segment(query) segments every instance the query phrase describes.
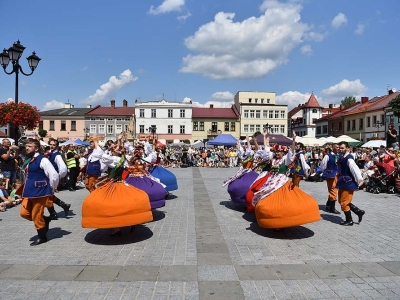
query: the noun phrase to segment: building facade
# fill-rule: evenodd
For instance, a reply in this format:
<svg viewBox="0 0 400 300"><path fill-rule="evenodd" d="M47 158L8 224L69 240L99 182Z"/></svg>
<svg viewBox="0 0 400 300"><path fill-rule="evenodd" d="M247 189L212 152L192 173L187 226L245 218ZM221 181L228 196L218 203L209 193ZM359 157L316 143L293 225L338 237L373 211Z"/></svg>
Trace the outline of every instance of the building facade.
<svg viewBox="0 0 400 300"><path fill-rule="evenodd" d="M236 138L240 138L240 116L234 104L231 108L216 108L211 104L209 108L195 107L192 108L192 138L193 142L200 140L202 141L214 139L218 134L230 134Z"/></svg>
<svg viewBox="0 0 400 300"><path fill-rule="evenodd" d="M88 139L96 134L99 138L99 140L117 140L120 133L122 132L126 132L129 140L134 135L133 128L135 109L135 107L128 107L128 101L124 99L122 107L117 107L115 104L115 100L110 100L110 107L97 106L89 110L85 115L85 125L84 129L85 133L85 138Z"/></svg>
<svg viewBox="0 0 400 300"><path fill-rule="evenodd" d="M170 102L164 99L160 101L153 101L143 102L136 100L135 103L135 128L136 138L140 140L157 138L161 143L168 144L187 140L191 141L192 137L192 102Z"/></svg>
<svg viewBox="0 0 400 300"><path fill-rule="evenodd" d="M287 129L287 121L288 109L287 105L276 105L276 96L274 92L252 92L238 91L234 98L234 103L238 112L240 115L240 137L243 138L247 135L251 135L257 132L262 132L264 125L268 124L269 128L269 132L282 134L286 136L288 132Z"/></svg>

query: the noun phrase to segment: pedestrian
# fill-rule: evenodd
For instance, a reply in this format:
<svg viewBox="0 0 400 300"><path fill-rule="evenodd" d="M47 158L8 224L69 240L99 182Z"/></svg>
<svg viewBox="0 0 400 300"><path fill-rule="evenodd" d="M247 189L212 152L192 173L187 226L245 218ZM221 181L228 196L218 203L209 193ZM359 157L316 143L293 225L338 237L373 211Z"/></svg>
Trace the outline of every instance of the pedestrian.
<svg viewBox="0 0 400 300"><path fill-rule="evenodd" d="M335 209L335 204L337 200L337 191L336 184L339 176L337 163L339 160L339 155L338 151L339 149L339 145L335 143L332 148L326 148L326 154L321 162L320 166L322 173L322 178L326 180L328 191L328 199L326 203L326 211L332 213L337 214L341 213Z"/></svg>
<svg viewBox="0 0 400 300"><path fill-rule="evenodd" d="M12 147L10 140L5 137L2 142L2 146L0 149L0 157L1 173L5 181L5 188L9 193L16 178L16 160L18 157L18 147L14 145Z"/></svg>
<svg viewBox="0 0 400 300"><path fill-rule="evenodd" d="M362 176L360 170L356 164L353 157L350 152L351 148L347 142L339 142L339 150L342 156L339 161L339 165L340 175L336 186L339 190L338 191L339 202L341 206L341 208L345 215L345 221L341 222L340 225L347 226L352 226L353 222L351 212L355 213L358 217L358 222L360 223L365 212L366 211L361 210L352 203L353 193L358 190L363 181Z"/></svg>
<svg viewBox="0 0 400 300"><path fill-rule="evenodd" d="M44 207L48 207L52 206L52 202L54 190L58 185L59 181L59 176L50 161L42 155L40 153L40 144L38 140L32 139L28 139L26 146L26 156L27 158L22 167L25 169L26 179L22 194L23 199L20 212L21 217L33 222L38 234L38 238L29 245L34 246L47 242L47 233L49 229L49 224L52 218L44 216Z"/></svg>
<svg viewBox="0 0 400 300"><path fill-rule="evenodd" d="M292 176L292 181L295 186L299 187L300 182L304 176L307 179L310 168L311 167L307 164L304 152L304 145L301 143L296 143L296 152L293 163L293 167L291 171L293 178Z"/></svg>
<svg viewBox="0 0 400 300"><path fill-rule="evenodd" d="M87 162L87 168L86 172L85 185L86 189L90 192L94 191L96 182L101 175L101 159L104 153L104 151L99 147L98 142L98 137L94 136L92 141L90 141Z"/></svg>
<svg viewBox="0 0 400 300"><path fill-rule="evenodd" d="M79 174L79 156L74 150L74 145L70 144L68 150L66 154L66 162L68 170L69 179L68 181L69 187L69 191L75 191L76 189L77 178Z"/></svg>
<svg viewBox="0 0 400 300"><path fill-rule="evenodd" d="M389 126L388 130L386 133L386 147L393 147L395 151L399 149L399 146L397 138L397 132L395 128L393 123L390 123Z"/></svg>

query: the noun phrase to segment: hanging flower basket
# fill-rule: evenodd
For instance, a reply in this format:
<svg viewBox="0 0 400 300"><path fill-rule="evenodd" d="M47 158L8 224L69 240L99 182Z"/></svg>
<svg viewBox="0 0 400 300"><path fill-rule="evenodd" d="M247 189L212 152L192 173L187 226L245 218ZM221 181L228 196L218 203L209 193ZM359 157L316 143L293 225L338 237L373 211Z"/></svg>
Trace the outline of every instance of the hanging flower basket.
<svg viewBox="0 0 400 300"><path fill-rule="evenodd" d="M17 105L14 101L10 101L10 100L4 103L0 103L0 126L5 126L11 124L17 127L21 126L28 129L28 130L32 130L37 127L40 120L40 113L36 106L33 106L27 103L21 102L20 101Z"/></svg>

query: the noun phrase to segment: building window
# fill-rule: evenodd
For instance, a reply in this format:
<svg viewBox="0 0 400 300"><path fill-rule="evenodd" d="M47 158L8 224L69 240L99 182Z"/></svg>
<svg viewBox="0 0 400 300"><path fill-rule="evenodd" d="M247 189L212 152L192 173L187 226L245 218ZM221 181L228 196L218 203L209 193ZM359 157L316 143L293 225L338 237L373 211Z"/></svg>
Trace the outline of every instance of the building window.
<svg viewBox="0 0 400 300"><path fill-rule="evenodd" d="M269 118L272 119L273 117L273 112L271 109L269 112Z"/></svg>
<svg viewBox="0 0 400 300"><path fill-rule="evenodd" d="M267 110L263 110L263 118L266 119L268 115L268 111Z"/></svg>
<svg viewBox="0 0 400 300"><path fill-rule="evenodd" d="M76 131L76 121L71 121L71 131Z"/></svg>
<svg viewBox="0 0 400 300"><path fill-rule="evenodd" d="M90 118L91 121L95 121L97 119L95 118Z"/></svg>
<svg viewBox="0 0 400 300"><path fill-rule="evenodd" d="M199 127L199 131L204 131L204 122L200 122Z"/></svg>
<svg viewBox="0 0 400 300"><path fill-rule="evenodd" d="M323 125L323 134L326 134L328 131L328 126L327 125Z"/></svg>
<svg viewBox="0 0 400 300"><path fill-rule="evenodd" d="M116 127L116 133L120 134L122 131L122 124L117 124Z"/></svg>
<svg viewBox="0 0 400 300"><path fill-rule="evenodd" d="M260 132L261 130L261 125L256 125L255 128L255 132Z"/></svg>
<svg viewBox="0 0 400 300"><path fill-rule="evenodd" d="M225 131L229 131L229 122L224 122L224 129Z"/></svg>
<svg viewBox="0 0 400 300"><path fill-rule="evenodd" d="M285 115L285 111L284 110L280 112L280 115L281 119L285 119L286 118Z"/></svg>
<svg viewBox="0 0 400 300"><path fill-rule="evenodd" d="M279 125L274 125L274 133L278 133L279 131Z"/></svg>
<svg viewBox="0 0 400 300"><path fill-rule="evenodd" d="M317 109L313 108L315 109L312 109L312 113L317 113Z"/></svg>
<svg viewBox="0 0 400 300"><path fill-rule="evenodd" d="M61 121L61 131L66 131L66 121Z"/></svg>
<svg viewBox="0 0 400 300"><path fill-rule="evenodd" d="M129 122L130 120L130 118L125 118L124 120Z"/></svg>
<svg viewBox="0 0 400 300"><path fill-rule="evenodd" d="M122 119L120 118L115 119L118 121L122 121Z"/></svg>
<svg viewBox="0 0 400 300"><path fill-rule="evenodd" d="M258 98L255 98L255 103L258 103Z"/></svg>
<svg viewBox="0 0 400 300"><path fill-rule="evenodd" d="M275 113L275 119L279 119L279 111L276 110Z"/></svg>
<svg viewBox="0 0 400 300"><path fill-rule="evenodd" d="M262 97L261 99L261 103L263 104L264 103L264 99Z"/></svg>
<svg viewBox="0 0 400 300"><path fill-rule="evenodd" d="M185 125L180 125L180 134L185 134Z"/></svg>
<svg viewBox="0 0 400 300"><path fill-rule="evenodd" d="M367 127L371 127L371 118L369 117L367 117Z"/></svg>
<svg viewBox="0 0 400 300"><path fill-rule="evenodd" d="M269 104L270 103L270 99L267 99L267 104Z"/></svg>
<svg viewBox="0 0 400 300"><path fill-rule="evenodd" d="M168 125L168 134L172 134L173 132L173 125Z"/></svg>
<svg viewBox="0 0 400 300"><path fill-rule="evenodd" d="M94 124L90 124L90 133L96 133L96 125Z"/></svg>
<svg viewBox="0 0 400 300"><path fill-rule="evenodd" d="M151 118L156 118L156 109L151 109Z"/></svg>
<svg viewBox="0 0 400 300"><path fill-rule="evenodd" d="M139 116L140 118L144 118L145 113L144 110L145 109L140 109L139 112Z"/></svg>
<svg viewBox="0 0 400 300"><path fill-rule="evenodd" d="M317 126L316 134L321 134L321 126Z"/></svg>
<svg viewBox="0 0 400 300"><path fill-rule="evenodd" d="M107 118L108 121L113 121L115 119L111 118Z"/></svg>
<svg viewBox="0 0 400 300"><path fill-rule="evenodd" d="M248 118L249 116L249 110L244 110L244 118Z"/></svg>
<svg viewBox="0 0 400 300"><path fill-rule="evenodd" d="M352 130L355 130L356 128L356 120L352 120Z"/></svg>
<svg viewBox="0 0 400 300"><path fill-rule="evenodd" d="M193 131L198 131L198 121L194 121L193 124Z"/></svg>
<svg viewBox="0 0 400 300"><path fill-rule="evenodd" d="M211 128L212 132L217 132L218 129L217 122L212 122L212 124Z"/></svg>
<svg viewBox="0 0 400 300"><path fill-rule="evenodd" d="M127 133L129 130L129 126L130 125L126 124L124 126L124 131Z"/></svg>
<svg viewBox="0 0 400 300"><path fill-rule="evenodd" d="M338 122L338 130L342 130L342 122Z"/></svg>
<svg viewBox="0 0 400 300"><path fill-rule="evenodd" d="M260 110L256 110L256 118L260 118L261 112Z"/></svg>
<svg viewBox="0 0 400 300"><path fill-rule="evenodd" d="M255 114L255 111L254 110L250 110L250 118L254 118Z"/></svg>
<svg viewBox="0 0 400 300"><path fill-rule="evenodd" d="M50 121L50 129L48 130L53 131L55 130L54 125L54 121Z"/></svg>
<svg viewBox="0 0 400 300"><path fill-rule="evenodd" d="M113 134L113 125L109 124L107 126L107 134Z"/></svg>
<svg viewBox="0 0 400 300"><path fill-rule="evenodd" d="M285 125L280 125L280 133L283 134L285 133Z"/></svg>
<svg viewBox="0 0 400 300"><path fill-rule="evenodd" d="M363 128L363 118L360 118L359 121L359 129L362 130Z"/></svg>
<svg viewBox="0 0 400 300"><path fill-rule="evenodd" d="M235 122L231 122L231 127L230 131L236 131L235 126Z"/></svg>
<svg viewBox="0 0 400 300"><path fill-rule="evenodd" d="M144 133L144 125L139 125L139 133Z"/></svg>
<svg viewBox="0 0 400 300"><path fill-rule="evenodd" d="M249 129L249 125L247 124L245 124L244 127L244 133L248 133Z"/></svg>
<svg viewBox="0 0 400 300"><path fill-rule="evenodd" d="M254 133L255 131L254 132L255 128L255 125L254 124L250 124L250 133Z"/></svg>
<svg viewBox="0 0 400 300"><path fill-rule="evenodd" d="M372 125L374 126L376 124L377 118L376 116L373 116L373 124Z"/></svg>
<svg viewBox="0 0 400 300"><path fill-rule="evenodd" d="M173 109L168 109L168 118L173 118Z"/></svg>
<svg viewBox="0 0 400 300"><path fill-rule="evenodd" d="M104 118L99 118L100 121L104 121L106 119Z"/></svg>
<svg viewBox="0 0 400 300"><path fill-rule="evenodd" d="M180 111L180 118L185 118L185 111L186 110L182 109Z"/></svg>
<svg viewBox="0 0 400 300"><path fill-rule="evenodd" d="M348 120L347 123L347 131L350 131L350 120Z"/></svg>
<svg viewBox="0 0 400 300"><path fill-rule="evenodd" d="M104 134L105 132L105 125L103 124L99 124L98 127L98 133L101 134L99 133Z"/></svg>
<svg viewBox="0 0 400 300"><path fill-rule="evenodd" d="M252 98L249 98L249 103L251 103L252 102Z"/></svg>
<svg viewBox="0 0 400 300"><path fill-rule="evenodd" d="M389 124L392 123L394 123L394 115L389 115Z"/></svg>
<svg viewBox="0 0 400 300"><path fill-rule="evenodd" d="M383 113L381 116L381 123L384 124L385 123L385 119Z"/></svg>
<svg viewBox="0 0 400 300"><path fill-rule="evenodd" d="M39 130L43 130L43 121L39 121Z"/></svg>
<svg viewBox="0 0 400 300"><path fill-rule="evenodd" d="M317 118L313 118L312 121L312 122L314 125L317 120Z"/></svg>

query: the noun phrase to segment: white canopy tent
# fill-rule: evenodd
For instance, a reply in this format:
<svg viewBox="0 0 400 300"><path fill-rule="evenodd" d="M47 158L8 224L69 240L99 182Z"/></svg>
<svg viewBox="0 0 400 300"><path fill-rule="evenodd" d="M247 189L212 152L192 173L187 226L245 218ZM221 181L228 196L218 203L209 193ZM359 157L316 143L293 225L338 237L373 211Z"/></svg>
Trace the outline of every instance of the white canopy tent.
<svg viewBox="0 0 400 300"><path fill-rule="evenodd" d="M385 148L386 146L386 141L384 140L371 140L361 146L362 147L369 147L378 148L383 145Z"/></svg>
<svg viewBox="0 0 400 300"><path fill-rule="evenodd" d="M296 142L300 142L301 143L305 146L322 146L325 142L322 141L318 139L313 136L309 135L304 135L306 136L302 136L298 141L296 136Z"/></svg>

